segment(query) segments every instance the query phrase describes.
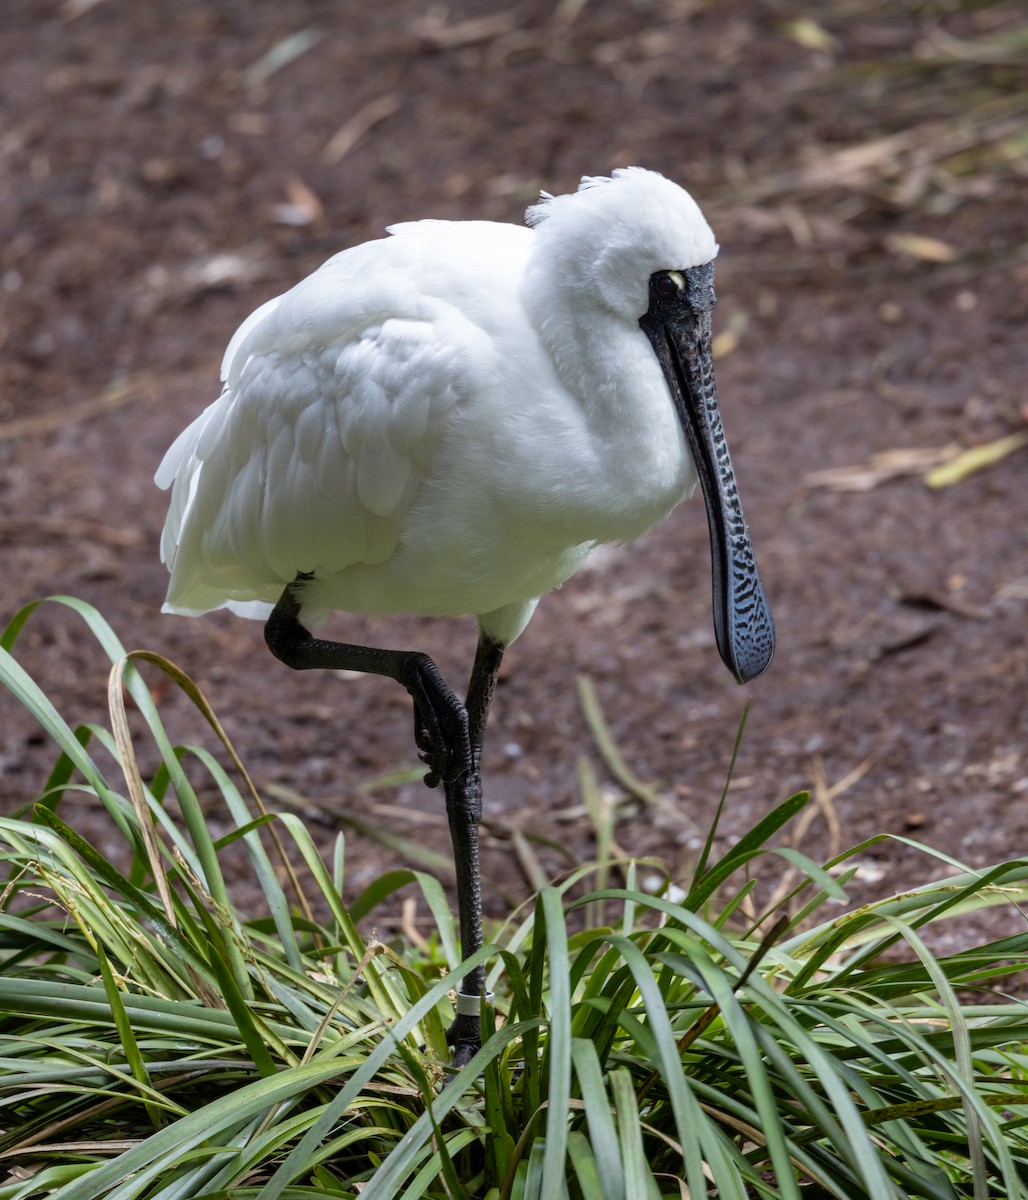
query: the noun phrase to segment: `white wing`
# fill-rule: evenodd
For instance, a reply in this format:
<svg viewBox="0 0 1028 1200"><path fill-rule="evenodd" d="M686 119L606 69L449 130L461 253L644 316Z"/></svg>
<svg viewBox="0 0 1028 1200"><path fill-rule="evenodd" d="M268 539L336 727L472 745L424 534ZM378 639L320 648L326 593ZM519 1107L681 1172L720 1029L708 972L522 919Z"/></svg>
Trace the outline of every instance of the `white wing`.
<svg viewBox="0 0 1028 1200"><path fill-rule="evenodd" d="M223 364L224 392L171 446L157 474L158 486L174 488L162 542L162 557L172 571L166 610L195 614L228 605L250 616L264 615L299 571L331 576L356 563L383 563L394 553L405 517L431 465L455 404L475 385L465 351L475 332L451 305L415 293L408 280L383 267L380 241L336 257L286 295L266 304L245 322L231 342Z"/></svg>

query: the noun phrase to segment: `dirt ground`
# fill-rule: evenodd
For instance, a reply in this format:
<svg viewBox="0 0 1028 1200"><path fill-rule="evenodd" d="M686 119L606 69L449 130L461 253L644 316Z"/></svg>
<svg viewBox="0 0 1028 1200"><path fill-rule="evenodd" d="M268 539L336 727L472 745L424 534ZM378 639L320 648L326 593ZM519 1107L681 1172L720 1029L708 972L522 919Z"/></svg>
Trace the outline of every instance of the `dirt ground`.
<svg viewBox="0 0 1028 1200"><path fill-rule="evenodd" d="M216 395L219 355L240 320L342 247L379 235L385 224L427 216L518 221L539 190L572 191L580 176L635 162L669 174L699 197L720 239L717 373L726 427L779 638L773 669L745 690L733 684L714 650L703 505L685 505L644 542L604 554L541 607L506 662L487 743L484 857L488 912L497 916L530 891L523 844L554 874L594 851L578 779L583 758L619 805L615 841L628 853L657 855L681 876L718 802L742 710L752 702L722 830L738 834L797 789L814 788L821 802L813 821L788 835L817 860L879 832L893 836L859 853L854 899L883 895L949 871L946 854L979 868L1028 849L1027 449L1023 447L945 488L926 487L923 471L955 452L1026 431L1028 269L1025 21L1016 3L827 3L816 9L781 2L680 0L409 3L6 0L0 18L0 547L0 616L51 592L71 593L99 607L126 645L165 653L202 685L273 808L291 788L327 847L344 817L447 851L441 796L414 781L367 793L367 783L415 762L407 697L389 681L293 675L266 654L259 625L221 614L198 620L160 615L166 579L157 548L167 500L151 479L169 441ZM104 721L106 661L79 622L51 606L35 614L16 649L69 721ZM53 754L27 716L0 695L0 811L15 812L42 787ZM473 622L337 619L337 634L428 650L454 682L470 667ZM604 768L580 706L579 677L589 677L628 766L674 803L659 807L628 800ZM405 861L404 852L349 829L348 890ZM172 688L158 690L174 738L207 741L202 723ZM105 816L81 801L72 823L104 847ZM912 850L901 839L924 841L939 857Z"/></svg>

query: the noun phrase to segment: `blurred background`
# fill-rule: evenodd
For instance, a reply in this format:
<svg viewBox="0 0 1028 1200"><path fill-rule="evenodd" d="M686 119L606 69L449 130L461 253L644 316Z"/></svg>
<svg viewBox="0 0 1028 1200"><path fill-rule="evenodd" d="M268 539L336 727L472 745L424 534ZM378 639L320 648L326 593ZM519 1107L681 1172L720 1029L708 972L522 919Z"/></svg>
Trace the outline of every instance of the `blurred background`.
<svg viewBox="0 0 1028 1200"><path fill-rule="evenodd" d="M166 445L217 394L219 357L240 320L339 250L416 217L518 221L540 190L573 191L580 176L634 163L664 172L696 194L719 238L716 364L725 423L779 638L772 670L740 690L721 667L712 638L706 522L700 503L685 506L642 543L604 553L541 608L505 663L485 756L484 878L494 916L550 876L594 855L599 812L611 823L614 853L647 854L684 876L718 804L744 708L751 705L721 828L727 838L802 787L817 801L785 837L820 861L873 834L893 835L862 849L850 893L859 901L950 871L945 855L982 867L1028 846L1028 411L1024 383L1028 370L1028 17L1017 2L828 0L816 6L757 0L623 0L255 3L251 0L5 0L0 22L0 613L5 623L27 601L65 591L97 605L125 643L172 658L205 690L268 803L301 811L327 846L343 827L354 890L394 863L447 871L448 843L441 796L418 783L407 696L390 681L290 673L266 653L260 625L220 614L197 620L159 615L167 578L157 552L167 499L151 482ZM16 652L70 722L104 721L107 662L79 619L47 605L21 631ZM471 667L474 622L338 619L336 636L428 650L455 684ZM0 812L13 813L43 788L53 754L26 714L0 695ZM174 738L212 744L200 718L156 673L152 679ZM107 817L81 796L61 811L103 849ZM613 762L596 710L622 758Z"/></svg>

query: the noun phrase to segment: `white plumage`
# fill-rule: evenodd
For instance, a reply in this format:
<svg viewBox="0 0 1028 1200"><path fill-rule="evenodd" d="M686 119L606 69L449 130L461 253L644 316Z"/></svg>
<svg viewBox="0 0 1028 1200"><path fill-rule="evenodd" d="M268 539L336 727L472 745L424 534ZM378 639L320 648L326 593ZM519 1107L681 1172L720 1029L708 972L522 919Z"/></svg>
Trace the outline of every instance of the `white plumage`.
<svg viewBox="0 0 1028 1200"><path fill-rule="evenodd" d="M264 617L298 573L314 575L304 594L304 611L478 613L483 629L507 645L521 632L539 596L565 581L597 544L634 538L659 521L692 490L696 477L663 374L640 324L653 271L708 263L717 252L714 237L691 196L656 173L631 168L529 209L530 228L483 222L424 221L393 226L390 237L345 250L284 295L263 305L240 326L223 359L223 393L173 444L157 473L157 483L174 489L161 552L172 573L166 610L194 615L225 605L247 616Z"/></svg>

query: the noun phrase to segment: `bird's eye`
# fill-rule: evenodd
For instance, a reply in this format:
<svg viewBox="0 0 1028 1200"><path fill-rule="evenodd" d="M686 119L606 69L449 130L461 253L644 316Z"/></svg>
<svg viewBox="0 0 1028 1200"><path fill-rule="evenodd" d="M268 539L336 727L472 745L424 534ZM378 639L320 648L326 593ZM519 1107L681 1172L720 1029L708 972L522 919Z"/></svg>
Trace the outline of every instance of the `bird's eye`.
<svg viewBox="0 0 1028 1200"><path fill-rule="evenodd" d="M667 300L674 297L684 288L684 279L679 272L670 272L666 271L657 273L654 277L654 284L659 295Z"/></svg>

